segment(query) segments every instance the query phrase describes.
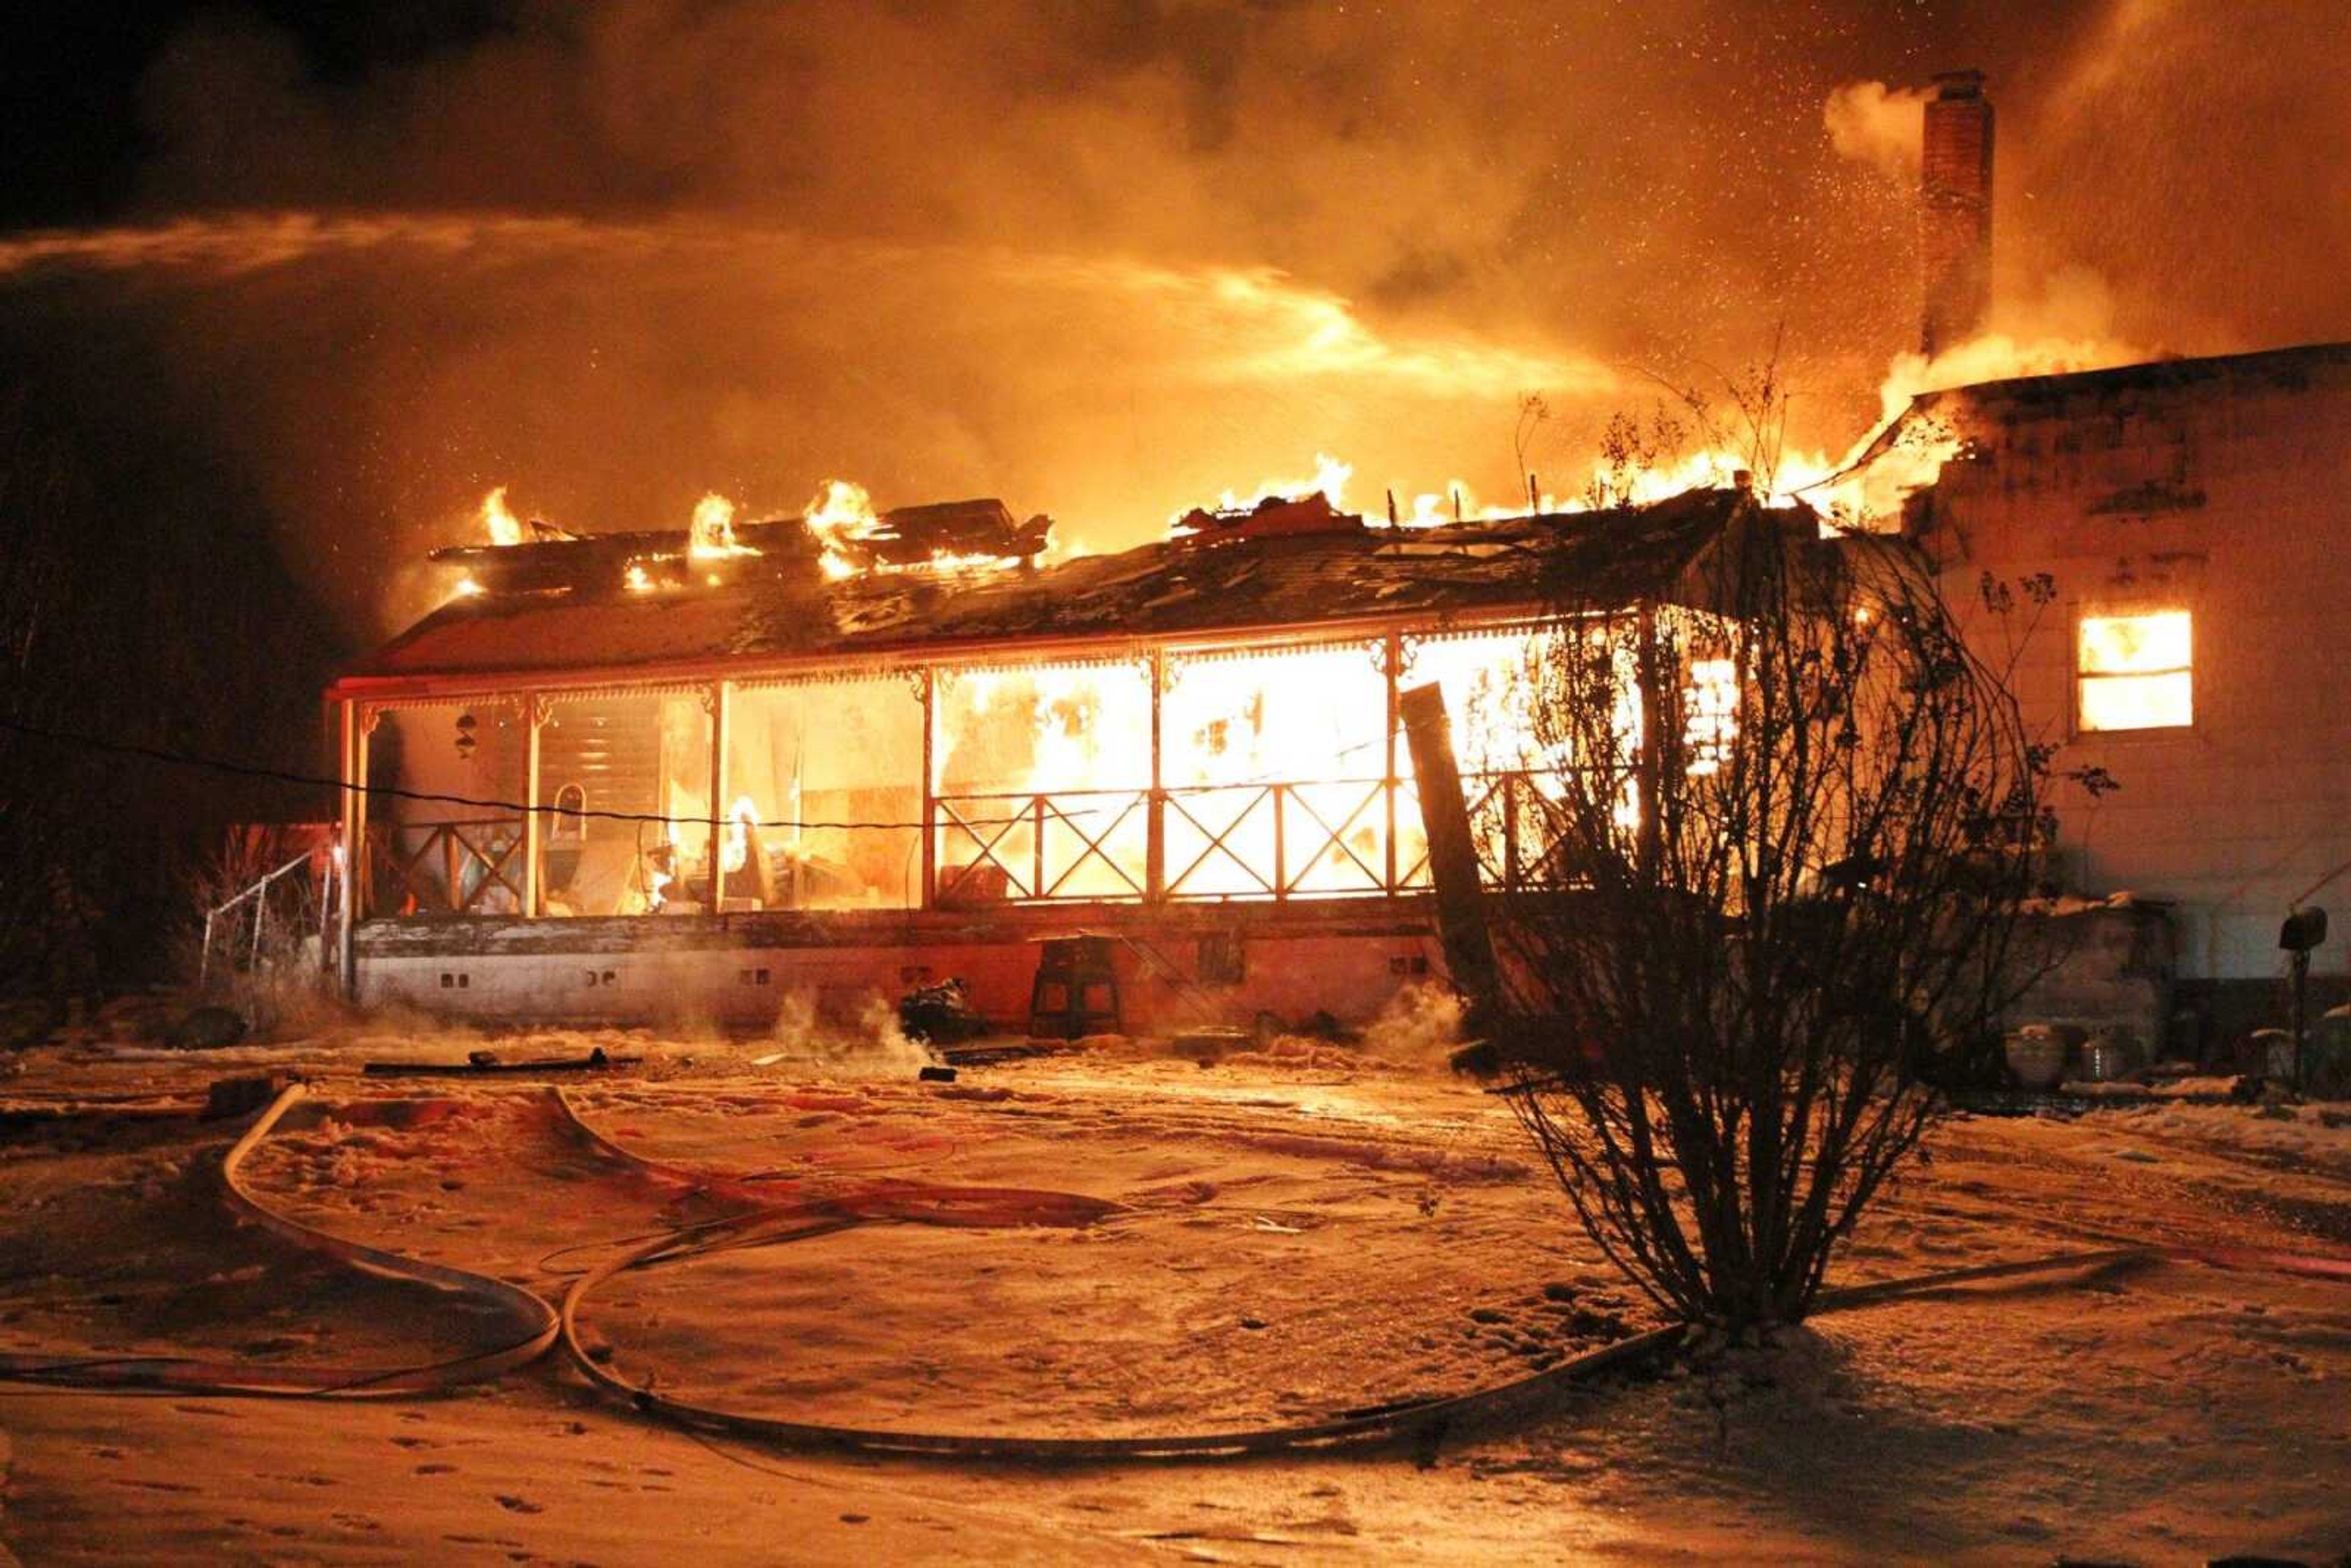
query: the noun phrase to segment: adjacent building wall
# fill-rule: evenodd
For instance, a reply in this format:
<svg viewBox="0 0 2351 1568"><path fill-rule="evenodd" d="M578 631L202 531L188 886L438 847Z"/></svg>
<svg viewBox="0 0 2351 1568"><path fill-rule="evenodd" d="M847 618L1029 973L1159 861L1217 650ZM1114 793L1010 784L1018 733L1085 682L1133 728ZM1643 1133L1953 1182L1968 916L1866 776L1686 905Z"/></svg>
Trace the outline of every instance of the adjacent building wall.
<svg viewBox="0 0 2351 1568"><path fill-rule="evenodd" d="M2183 991L2192 998L2200 981L2214 1032L2225 1039L2273 1007L2283 960L2274 943L2290 902L2351 859L2351 683L2337 650L2351 641L2351 346L2330 346L1993 384L1925 398L1911 417L1943 418L1974 446L1913 503L1911 522L1946 567L1946 585L1987 657L2005 662L2017 637L2012 684L2031 724L2064 747L2059 768L2104 767L2120 788L2095 806L2076 789L2060 790L2064 870L2079 892L2128 892L2171 902ZM2078 734L2074 717L2076 632L2081 616L2186 608L2193 616L2193 722L2185 728ZM2339 990L2351 966L2351 873L2311 896L2335 908L2335 938L2314 956L2314 975ZM2004 620L1983 610L1978 583L1985 574L2013 585L2039 572L2053 580L2056 598L2043 611L2022 599Z"/></svg>

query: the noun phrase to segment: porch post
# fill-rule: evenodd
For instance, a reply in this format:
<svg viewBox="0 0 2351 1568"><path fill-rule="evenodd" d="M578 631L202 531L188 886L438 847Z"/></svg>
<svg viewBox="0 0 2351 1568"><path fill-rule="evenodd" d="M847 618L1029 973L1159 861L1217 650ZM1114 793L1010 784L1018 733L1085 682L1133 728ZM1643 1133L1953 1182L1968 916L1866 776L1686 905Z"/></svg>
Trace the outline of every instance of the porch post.
<svg viewBox="0 0 2351 1568"><path fill-rule="evenodd" d="M342 766L346 822L339 981L346 1000L357 1001L359 994L356 963L355 925L371 913L371 885L367 784L370 773L370 735L379 716L376 713L347 699L340 705L344 737Z"/></svg>
<svg viewBox="0 0 2351 1568"><path fill-rule="evenodd" d="M710 789L710 836L707 849L709 879L708 911L715 915L721 911L726 878L724 863L724 829L728 818L726 798L732 689L732 682L719 679L711 685L707 701L711 719Z"/></svg>
<svg viewBox="0 0 2351 1568"><path fill-rule="evenodd" d="M355 831L350 870L353 874L355 920L368 918L373 914L373 900L371 813L371 798L368 789L371 774L371 737L380 718L380 712L362 706L358 711L352 755L353 802Z"/></svg>
<svg viewBox="0 0 2351 1568"><path fill-rule="evenodd" d="M926 665L918 674L918 695L922 708L921 873L919 906L926 910L935 905L938 873L937 855L938 846L935 801L936 776L936 701L937 671Z"/></svg>
<svg viewBox="0 0 2351 1568"><path fill-rule="evenodd" d="M544 827L540 812L541 727L546 706L536 691L524 694L522 704L526 739L526 762L524 841L524 893L521 913L525 918L536 918L542 913L542 862Z"/></svg>
<svg viewBox="0 0 2351 1568"><path fill-rule="evenodd" d="M1392 629L1384 636L1384 658L1386 713L1384 759L1384 887L1391 898L1399 893L1398 814L1399 779L1397 769L1397 741L1402 721L1399 702L1403 649L1402 632Z"/></svg>
<svg viewBox="0 0 2351 1568"><path fill-rule="evenodd" d="M1163 768L1163 695L1165 674L1165 648L1154 647L1148 657L1148 677L1151 685L1149 716L1150 788L1146 802L1146 901L1156 904L1165 897L1165 791Z"/></svg>
<svg viewBox="0 0 2351 1568"><path fill-rule="evenodd" d="M360 740L354 703L346 698L338 704L339 755L340 807L336 947L331 960L336 988L347 1001L355 999L353 927L357 907L355 890L360 855L359 841L362 813L364 776L354 768Z"/></svg>

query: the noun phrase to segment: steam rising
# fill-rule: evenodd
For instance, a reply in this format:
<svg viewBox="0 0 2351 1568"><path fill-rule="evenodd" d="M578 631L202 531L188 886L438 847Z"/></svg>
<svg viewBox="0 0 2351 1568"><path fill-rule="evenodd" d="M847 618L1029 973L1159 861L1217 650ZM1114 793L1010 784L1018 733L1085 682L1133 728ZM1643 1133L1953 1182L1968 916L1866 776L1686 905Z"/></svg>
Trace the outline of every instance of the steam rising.
<svg viewBox="0 0 2351 1568"><path fill-rule="evenodd" d="M780 1071L815 1070L841 1077L869 1076L912 1078L923 1067L938 1061L929 1046L905 1038L895 1006L878 995L863 1001L852 1023L827 1017L811 993L797 990L785 996L771 1035L777 1051L763 1052L765 1059Z"/></svg>
<svg viewBox="0 0 2351 1568"><path fill-rule="evenodd" d="M1832 91L1823 110L1823 123L1837 155L1872 167L1891 179L1906 183L1917 181L1922 163L1923 109L1928 94L1920 89L1889 89L1886 83L1872 80L1849 83Z"/></svg>

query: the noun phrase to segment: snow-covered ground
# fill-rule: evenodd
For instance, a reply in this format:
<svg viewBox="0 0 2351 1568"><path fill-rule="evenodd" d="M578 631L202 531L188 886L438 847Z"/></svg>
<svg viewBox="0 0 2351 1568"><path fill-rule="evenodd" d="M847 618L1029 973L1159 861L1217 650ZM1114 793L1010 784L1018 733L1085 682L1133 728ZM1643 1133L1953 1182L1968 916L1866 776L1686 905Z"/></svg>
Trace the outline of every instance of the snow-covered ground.
<svg viewBox="0 0 2351 1568"><path fill-rule="evenodd" d="M1228 1562L1771 1561L2197 1562L2239 1551L2330 1562L2351 1551L2351 1287L2172 1263L1978 1286L1817 1319L1770 1349L1583 1391L1516 1427L1451 1435L1434 1454L1326 1455L1214 1464L1045 1469L835 1458L688 1436L601 1402L558 1361L444 1398L334 1405L0 1387L8 1471L0 1536L25 1562ZM333 1233L512 1280L552 1297L600 1248L721 1209L597 1162L531 1082L359 1078L361 1059L569 1055L593 1046L648 1059L639 1071L567 1081L586 1122L632 1153L737 1176L740 1194L931 1183L1083 1193L1121 1206L1099 1224L972 1229L886 1223L614 1279L582 1314L615 1369L673 1395L798 1419L927 1430L1109 1435L1249 1425L1499 1382L1650 1322L1646 1303L1593 1255L1503 1107L1469 1083L1318 1047L1204 1068L1137 1051L1041 1058L917 1084L904 1064L752 1062L776 1047L581 1033L502 1040L347 1027L321 1041L191 1055L84 1044L33 1051L0 1097L18 1109L126 1095L169 1101L230 1070L310 1072L315 1093L247 1166L270 1202ZM308 1259L225 1220L207 1181L229 1127L131 1116L16 1121L0 1137L0 1348L106 1354L172 1349L272 1365L413 1364L494 1343L502 1330L407 1286ZM2150 1239L2351 1251L2351 1128L2244 1108L2168 1104L2058 1121L1957 1118L1854 1242L1839 1277L1857 1281Z"/></svg>

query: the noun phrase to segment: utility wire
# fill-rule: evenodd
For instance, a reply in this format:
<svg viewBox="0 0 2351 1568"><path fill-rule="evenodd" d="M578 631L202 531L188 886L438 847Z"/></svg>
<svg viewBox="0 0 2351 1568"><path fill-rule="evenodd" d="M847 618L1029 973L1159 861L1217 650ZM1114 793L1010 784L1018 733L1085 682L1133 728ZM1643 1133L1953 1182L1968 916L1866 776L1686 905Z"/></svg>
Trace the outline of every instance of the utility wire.
<svg viewBox="0 0 2351 1568"><path fill-rule="evenodd" d="M57 744L174 766L312 788L429 804L454 805L519 814L668 825L704 819L547 804L531 805L500 799L422 791L295 772L161 747L47 728L0 715L0 730ZM919 821L816 821L784 819L750 821L730 817L727 821L760 830L841 831L923 831L937 825ZM1266 786L1262 777L1222 785L1180 786L1163 791L1171 795ZM967 828L1006 826L1031 820L1026 812L1008 818L955 818L951 824ZM1064 819L1102 814L1107 808L1056 808L1053 815ZM1381 744L1377 739L1339 747L1337 755L1351 755ZM980 794L971 799L1017 798Z"/></svg>
<svg viewBox="0 0 2351 1568"><path fill-rule="evenodd" d="M0 730L111 755L132 757L174 766L320 789L431 804L445 804L527 814L647 823L670 824L690 820L656 813L621 811L541 804L535 806L497 799L412 790L391 786L368 784L257 766L148 746L38 727L0 715ZM920 830L929 825L920 821L762 820L747 825L763 829L842 830ZM985 820L970 820L970 825L992 825Z"/></svg>

